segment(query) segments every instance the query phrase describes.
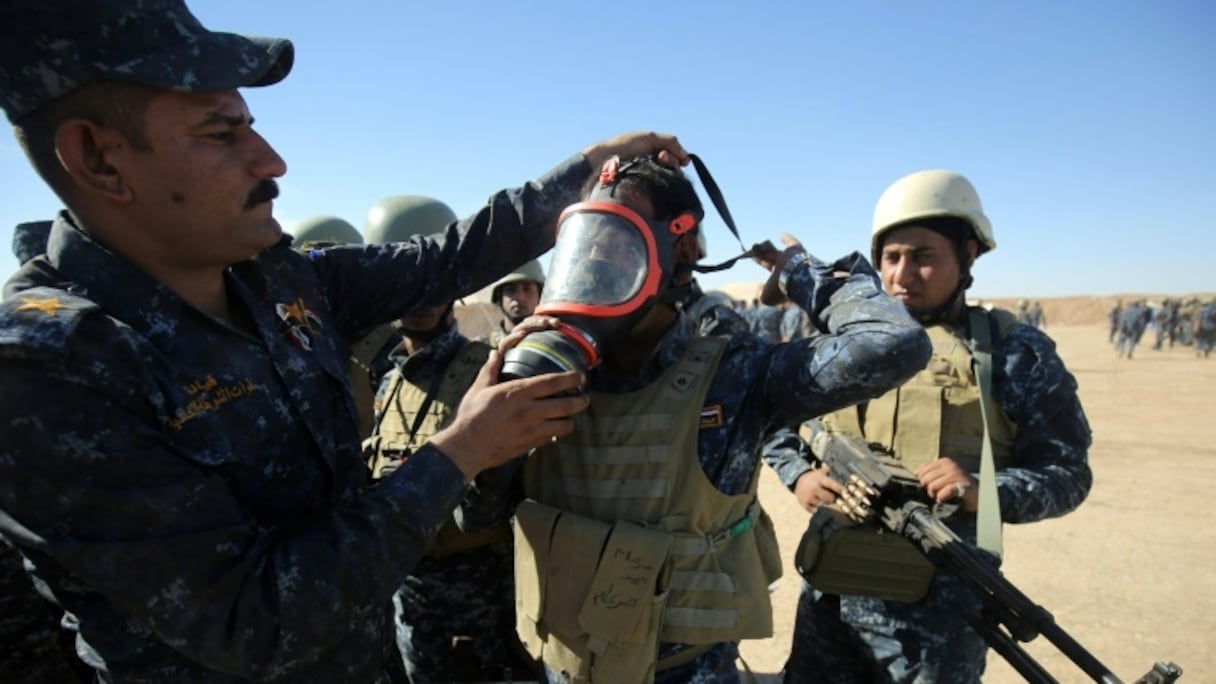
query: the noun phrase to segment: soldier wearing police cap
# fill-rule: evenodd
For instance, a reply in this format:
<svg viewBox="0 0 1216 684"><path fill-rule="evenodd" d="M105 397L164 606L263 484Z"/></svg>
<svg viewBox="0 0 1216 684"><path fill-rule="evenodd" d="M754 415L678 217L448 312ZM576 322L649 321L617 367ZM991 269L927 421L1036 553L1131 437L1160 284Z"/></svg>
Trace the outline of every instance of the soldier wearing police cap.
<svg viewBox="0 0 1216 684"><path fill-rule="evenodd" d="M20 549L65 612L76 618L78 652L103 681L376 681L384 677L392 642L390 598L479 472L574 428L569 417L587 406L585 397L560 396L582 382L575 372L497 383L498 359L492 355L461 403L459 417L374 488L367 488L348 376L346 337L415 310L474 292L551 247L558 209L574 200L591 171L613 154L657 154L673 165L688 160L675 138L651 133L627 134L593 145L532 182L493 194L484 208L428 239L297 253L284 238L271 206L286 163L256 130L240 88L271 85L288 75L295 54L289 40L208 31L179 0L3 0L0 4L0 102L33 166L68 208L54 220L46 250L13 275L0 302L0 420L7 428L0 450L0 533Z"/></svg>

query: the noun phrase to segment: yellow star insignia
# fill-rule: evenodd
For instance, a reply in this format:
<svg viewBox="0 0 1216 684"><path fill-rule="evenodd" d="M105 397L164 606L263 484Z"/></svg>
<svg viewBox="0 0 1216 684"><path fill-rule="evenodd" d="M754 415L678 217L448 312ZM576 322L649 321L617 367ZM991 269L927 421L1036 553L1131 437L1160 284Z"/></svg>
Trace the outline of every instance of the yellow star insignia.
<svg viewBox="0 0 1216 684"><path fill-rule="evenodd" d="M16 311L39 311L45 314L54 316L60 310L64 308L57 297L44 298L22 297L22 303L17 307Z"/></svg>

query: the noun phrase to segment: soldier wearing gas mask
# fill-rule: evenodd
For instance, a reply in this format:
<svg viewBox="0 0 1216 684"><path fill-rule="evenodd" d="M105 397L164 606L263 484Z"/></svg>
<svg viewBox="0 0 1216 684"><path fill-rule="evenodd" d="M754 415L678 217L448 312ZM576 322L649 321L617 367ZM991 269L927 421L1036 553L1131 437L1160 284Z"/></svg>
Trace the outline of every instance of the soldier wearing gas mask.
<svg viewBox="0 0 1216 684"><path fill-rule="evenodd" d="M794 244L781 254L770 246L753 256L773 272L766 290L773 301L788 297L807 311L823 334L786 344L768 344L747 333L702 338L677 309L698 256L696 235L704 212L692 184L681 172L645 159L607 162L583 200L563 213L538 315L505 339L504 375L524 376L574 367L585 371L591 408L576 419L574 432L537 450L524 465L525 500L516 511L516 610L519 635L553 682L737 682L737 641L772 635L768 585L782 574L773 526L756 501L758 457L764 438L775 429L878 395L908 378L927 361L931 349L923 331L898 302L883 294L874 270L859 253L825 264ZM696 161L703 182L726 219L720 194Z"/></svg>

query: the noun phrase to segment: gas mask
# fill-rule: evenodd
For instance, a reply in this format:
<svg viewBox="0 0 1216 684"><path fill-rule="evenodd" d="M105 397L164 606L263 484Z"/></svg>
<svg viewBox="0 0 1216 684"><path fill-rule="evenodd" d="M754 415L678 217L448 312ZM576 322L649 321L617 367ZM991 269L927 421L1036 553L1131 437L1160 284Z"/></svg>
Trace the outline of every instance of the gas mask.
<svg viewBox="0 0 1216 684"><path fill-rule="evenodd" d="M615 157L604 164L595 187L587 199L568 207L560 216L544 292L535 313L559 318L558 328L531 333L505 354L501 377L508 379L575 370L585 374L600 363L602 351L621 341L659 302L674 304L685 296L685 288L671 285L676 272L673 255L675 244L681 237L697 229L704 215L699 206L682 209L678 215L649 219L616 198L619 183L646 164L658 165L652 157L642 157L623 163ZM708 173L694 156L695 163L704 183ZM715 204L723 214L724 204L715 196ZM723 217L734 232L733 222L726 212Z"/></svg>

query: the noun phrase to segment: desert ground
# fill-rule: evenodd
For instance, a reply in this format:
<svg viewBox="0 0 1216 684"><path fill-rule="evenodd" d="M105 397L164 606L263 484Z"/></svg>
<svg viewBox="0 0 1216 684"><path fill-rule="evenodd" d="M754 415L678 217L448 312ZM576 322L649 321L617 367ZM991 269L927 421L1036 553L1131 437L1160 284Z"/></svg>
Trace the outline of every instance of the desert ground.
<svg viewBox="0 0 1216 684"><path fill-rule="evenodd" d="M1151 329L1131 360L1117 358L1103 324L1055 325L1048 307L1049 333L1079 384L1080 395L1094 434L1090 456L1095 482L1088 499L1069 516L1032 524L1005 527L1004 577L1055 616L1056 623L1126 683L1137 680L1158 660L1175 661L1184 671L1181 682L1216 682L1216 531L1202 516L1216 512L1216 367L1216 357L1200 360L1189 346L1153 351ZM793 568L792 556L808 517L767 468L761 479L761 498L777 527L787 571L774 590L775 634L771 639L743 642L742 656L762 682L774 682L788 652L800 580ZM1024 646L1060 683L1092 681L1042 636ZM984 681L999 684L1024 681L1000 656L990 652Z"/></svg>

